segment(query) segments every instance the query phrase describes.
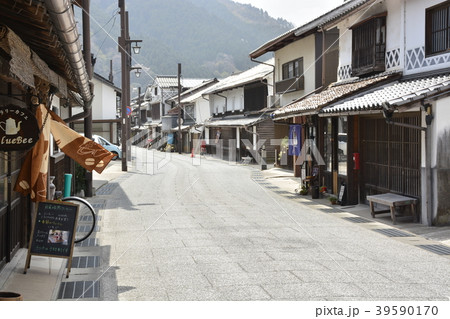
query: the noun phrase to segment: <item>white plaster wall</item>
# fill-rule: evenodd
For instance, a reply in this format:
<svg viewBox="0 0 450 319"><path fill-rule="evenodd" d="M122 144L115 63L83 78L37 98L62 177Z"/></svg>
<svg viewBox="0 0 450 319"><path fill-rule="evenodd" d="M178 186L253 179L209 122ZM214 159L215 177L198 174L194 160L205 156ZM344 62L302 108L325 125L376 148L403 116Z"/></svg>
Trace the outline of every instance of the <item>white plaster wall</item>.
<svg viewBox="0 0 450 319"><path fill-rule="evenodd" d="M201 124L211 117L210 109L209 105L209 101L205 100L206 99L199 97L195 102L195 112L196 122L197 124Z"/></svg>
<svg viewBox="0 0 450 319"><path fill-rule="evenodd" d="M224 112L225 108L225 100L223 97L215 95L216 94L210 94L209 96L210 100L211 110L212 114L220 114Z"/></svg>
<svg viewBox="0 0 450 319"><path fill-rule="evenodd" d="M444 97L446 98L439 99L431 103L432 107L433 121L430 128L431 140L431 164L432 180L433 182L431 186L433 191L433 207L432 220L436 219L438 212L438 205L445 204L445 202L440 203L438 202L444 198L438 196L438 193L442 185L438 185L438 179L437 175L443 167L438 167L439 156L448 156L445 152L445 150L440 150L438 145L440 140L445 133L450 131L450 123L448 120L450 117L450 97ZM424 206L425 200L423 200L422 208ZM426 188L423 192L426 193ZM448 197L444 200L447 201Z"/></svg>
<svg viewBox="0 0 450 319"><path fill-rule="evenodd" d="M95 119L103 119L102 112L103 112L103 108L102 103L103 105L103 87L102 83L94 78L92 81L93 81L94 85L94 96L91 107L92 107L92 118Z"/></svg>
<svg viewBox="0 0 450 319"><path fill-rule="evenodd" d="M222 95L227 97L227 102L226 111L231 112L237 111L244 110L244 90L241 86L241 88L237 88L230 91L225 92L220 95Z"/></svg>
<svg viewBox="0 0 450 319"><path fill-rule="evenodd" d="M116 93L114 89L113 88L106 85L103 85L102 98L102 114L103 118L101 119L115 119L116 117Z"/></svg>
<svg viewBox="0 0 450 319"><path fill-rule="evenodd" d="M116 93L113 88L94 78L93 80L94 86L94 96L92 104L92 116L93 120L108 120L116 118Z"/></svg>
<svg viewBox="0 0 450 319"><path fill-rule="evenodd" d="M400 50L400 55L399 64L390 68L386 60L386 64L387 71L398 70L402 70L404 66L404 31L405 23L403 11L404 6L402 0L392 1L385 1L385 7L388 13L386 20L386 54L395 50Z"/></svg>
<svg viewBox="0 0 450 319"><path fill-rule="evenodd" d="M265 77L265 79L267 83L268 95L273 95L275 94L274 81L274 72L271 72L270 74Z"/></svg>
<svg viewBox="0 0 450 319"><path fill-rule="evenodd" d="M228 111L239 111L244 109L244 90L243 86L238 88L227 91L219 93L221 95L213 94L209 95L211 115L216 113L220 114L224 113Z"/></svg>
<svg viewBox="0 0 450 319"><path fill-rule="evenodd" d="M340 38L339 39L339 68L352 65L352 32L351 27L373 16L387 11L388 13L386 21L386 26L387 30L386 35L386 51L388 51L402 47L402 34L403 30L401 16L402 4L403 0L391 0L387 1L380 1L369 7L362 10L357 11L352 15L336 24L329 27L329 30L335 26L339 29Z"/></svg>
<svg viewBox="0 0 450 319"><path fill-rule="evenodd" d="M413 74L437 70L444 68L450 67L450 54L441 54L424 58L425 34L425 15L426 9L444 2L443 0L402 0L406 2L405 11L406 15L405 28L406 32L405 41L405 52L406 64L404 72L406 74ZM413 55L418 58L420 62L416 62L412 68L412 64L408 65L408 57Z"/></svg>
<svg viewBox="0 0 450 319"><path fill-rule="evenodd" d="M315 35L311 35L292 43L275 52L275 61L276 65L275 72L275 77L276 81L282 80L282 65L286 63L303 57L303 65L305 80L305 89L299 91L283 94L280 98L280 105L283 106L307 94L315 89Z"/></svg>
<svg viewBox="0 0 450 319"><path fill-rule="evenodd" d="M339 63L338 68L353 64L352 63L352 32L348 29L354 20L349 18L343 21L336 26L339 30Z"/></svg>
<svg viewBox="0 0 450 319"><path fill-rule="evenodd" d="M434 119L433 120L433 128L434 126L433 135L433 148L432 167L435 167L437 163L437 144L440 136L444 134L445 131L450 131L450 97L446 97L436 101L435 106L433 112Z"/></svg>
<svg viewBox="0 0 450 319"><path fill-rule="evenodd" d="M448 120L450 117L450 97L446 97L435 101L426 102L431 104L433 117L432 125L428 129L428 134L430 134L431 146L430 144L431 167L431 172L433 176L433 183L431 187L433 195L432 199L433 203L433 207L432 220L436 217L437 213L438 195L437 197L438 188L436 176L436 170L438 151L438 142L441 135L446 131L450 131L450 123ZM427 223L426 215L427 203L427 191L426 160L427 152L426 147L425 132L422 135L422 152L421 156L422 162L421 164L422 168L422 191L421 206L422 214L421 219L423 224ZM427 127L425 120L425 112L422 112L422 127Z"/></svg>
<svg viewBox="0 0 450 319"><path fill-rule="evenodd" d="M406 48L415 48L420 46L424 46L425 42L425 12L426 8L432 7L440 3L445 2L442 0L407 0L406 3L406 13L407 17L406 22Z"/></svg>

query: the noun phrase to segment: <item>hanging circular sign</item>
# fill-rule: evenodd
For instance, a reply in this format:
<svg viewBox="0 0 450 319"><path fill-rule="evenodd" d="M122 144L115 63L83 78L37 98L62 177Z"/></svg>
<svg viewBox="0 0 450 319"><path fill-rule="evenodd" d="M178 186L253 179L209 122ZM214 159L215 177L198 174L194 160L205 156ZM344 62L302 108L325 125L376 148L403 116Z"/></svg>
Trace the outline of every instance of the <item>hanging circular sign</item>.
<svg viewBox="0 0 450 319"><path fill-rule="evenodd" d="M126 110L128 116L131 115L132 111L131 107L127 107Z"/></svg>
<svg viewBox="0 0 450 319"><path fill-rule="evenodd" d="M12 105L0 107L0 151L12 151L25 150L29 149L35 145L39 138L39 128L36 117L34 116L32 112L27 109Z"/></svg>

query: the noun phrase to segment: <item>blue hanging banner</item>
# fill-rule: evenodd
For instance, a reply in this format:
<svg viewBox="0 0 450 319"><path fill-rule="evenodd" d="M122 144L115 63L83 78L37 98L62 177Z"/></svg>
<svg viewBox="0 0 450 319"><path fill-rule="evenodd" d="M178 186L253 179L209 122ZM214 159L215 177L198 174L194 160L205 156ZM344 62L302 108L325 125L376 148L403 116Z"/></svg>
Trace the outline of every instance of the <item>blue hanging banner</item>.
<svg viewBox="0 0 450 319"><path fill-rule="evenodd" d="M298 156L300 155L301 147L301 125L290 125L289 134L289 144L288 155L293 155Z"/></svg>
<svg viewBox="0 0 450 319"><path fill-rule="evenodd" d="M169 133L168 136L167 144L174 144L174 137L173 133Z"/></svg>

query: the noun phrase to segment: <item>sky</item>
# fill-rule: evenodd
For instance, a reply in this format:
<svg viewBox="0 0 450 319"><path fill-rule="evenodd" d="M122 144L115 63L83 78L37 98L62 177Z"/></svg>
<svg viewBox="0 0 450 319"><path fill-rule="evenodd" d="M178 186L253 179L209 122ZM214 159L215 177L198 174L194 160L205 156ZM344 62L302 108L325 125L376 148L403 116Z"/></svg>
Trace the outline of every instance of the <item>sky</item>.
<svg viewBox="0 0 450 319"><path fill-rule="evenodd" d="M334 8L343 4L344 0L232 0L241 3L250 4L255 7L260 8L268 12L269 15L274 18L282 18L294 24L296 28L318 17Z"/></svg>

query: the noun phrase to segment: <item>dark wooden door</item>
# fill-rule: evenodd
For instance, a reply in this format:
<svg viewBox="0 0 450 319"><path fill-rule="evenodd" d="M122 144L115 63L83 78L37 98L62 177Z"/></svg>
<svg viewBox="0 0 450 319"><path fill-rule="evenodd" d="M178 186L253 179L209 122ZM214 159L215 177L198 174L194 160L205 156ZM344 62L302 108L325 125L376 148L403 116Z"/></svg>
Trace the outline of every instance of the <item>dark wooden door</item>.
<svg viewBox="0 0 450 319"><path fill-rule="evenodd" d="M420 197L421 181L420 171L421 157L421 131L417 129L409 128L387 124L384 118L361 118L361 174L362 180L361 199L363 203L367 195L390 192L416 197ZM400 116L393 121L412 125L420 126L420 115L417 113L411 113Z"/></svg>

